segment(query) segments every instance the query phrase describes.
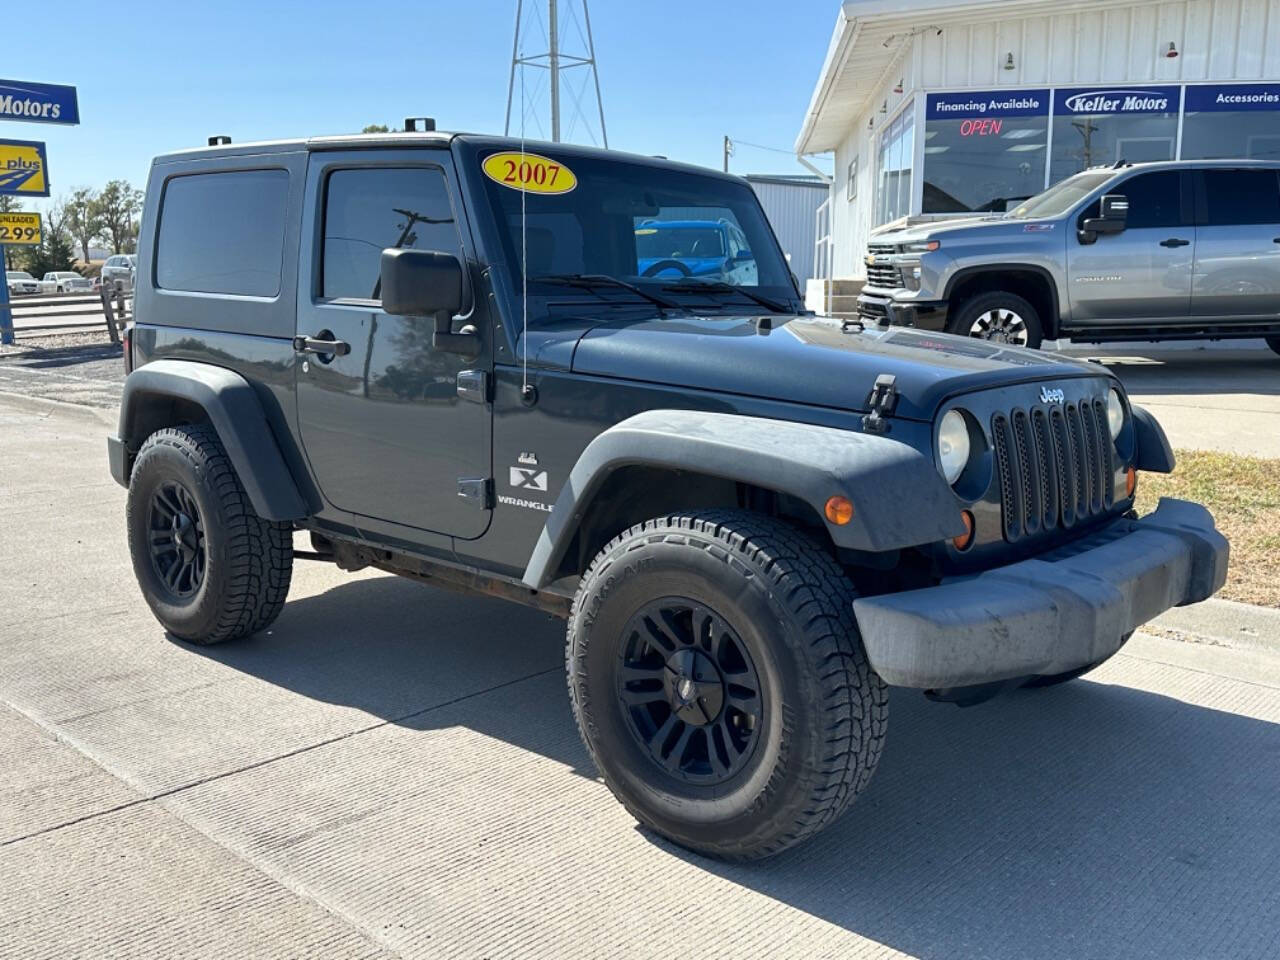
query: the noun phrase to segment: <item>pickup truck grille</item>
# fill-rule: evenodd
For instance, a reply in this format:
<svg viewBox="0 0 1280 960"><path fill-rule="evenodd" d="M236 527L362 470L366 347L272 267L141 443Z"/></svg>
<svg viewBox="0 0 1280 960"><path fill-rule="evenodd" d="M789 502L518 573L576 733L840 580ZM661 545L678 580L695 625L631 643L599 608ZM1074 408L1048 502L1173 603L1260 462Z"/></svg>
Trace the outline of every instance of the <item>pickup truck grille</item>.
<svg viewBox="0 0 1280 960"><path fill-rule="evenodd" d="M867 263L867 281L869 286L892 289L902 287L901 271L898 267L883 263ZM868 259L897 253L894 244L873 244L868 245Z"/></svg>
<svg viewBox="0 0 1280 960"><path fill-rule="evenodd" d="M996 466L1000 483L1004 538L1011 543L1041 533L1070 528L1110 510L1114 503L1114 455L1107 424L1106 403L1094 397L1077 403L1041 405L994 415L991 422Z"/></svg>

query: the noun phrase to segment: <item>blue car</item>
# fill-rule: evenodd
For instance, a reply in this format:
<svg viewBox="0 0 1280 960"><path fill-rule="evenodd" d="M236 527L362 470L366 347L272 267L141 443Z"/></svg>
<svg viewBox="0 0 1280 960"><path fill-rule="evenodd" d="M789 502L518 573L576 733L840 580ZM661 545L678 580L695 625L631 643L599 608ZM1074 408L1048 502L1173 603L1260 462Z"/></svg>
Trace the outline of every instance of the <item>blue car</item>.
<svg viewBox="0 0 1280 960"><path fill-rule="evenodd" d="M650 220L641 222L635 229L638 269L641 276L680 279L686 277L707 278L742 286L755 286L758 282L757 265L741 230L732 221L720 220Z"/></svg>

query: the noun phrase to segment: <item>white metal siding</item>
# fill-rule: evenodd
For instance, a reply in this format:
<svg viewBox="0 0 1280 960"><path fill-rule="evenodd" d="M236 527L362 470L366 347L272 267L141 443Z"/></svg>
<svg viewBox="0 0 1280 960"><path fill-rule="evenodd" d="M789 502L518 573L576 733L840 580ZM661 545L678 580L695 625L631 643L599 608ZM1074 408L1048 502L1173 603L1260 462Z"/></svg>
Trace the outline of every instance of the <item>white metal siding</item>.
<svg viewBox="0 0 1280 960"><path fill-rule="evenodd" d="M924 92L1023 86L1062 86L1110 83L1241 81L1280 79L1280 0L1176 0L1097 9L1084 2L1074 12L946 24L940 36L934 29L918 29L928 15L915 16L910 40L901 39L898 60L884 73L866 111L852 118L836 152L832 230L835 241L833 272L836 277L863 277L862 255L870 233L875 191L877 134L905 100L915 97L920 105ZM858 199L847 201L847 166L854 155L859 157ZM917 203L924 140L918 127L915 172ZM1178 58L1165 57L1170 41L1176 45ZM891 92L900 77L904 79L904 93ZM1009 53L1013 53L1014 69L1003 68ZM911 16L910 2L903 4L903 17Z"/></svg>
<svg viewBox="0 0 1280 960"><path fill-rule="evenodd" d="M814 233L817 208L827 197L826 185L801 182L789 183L749 178L749 182L757 195L784 252L790 255L790 267L804 289L805 282L814 276Z"/></svg>

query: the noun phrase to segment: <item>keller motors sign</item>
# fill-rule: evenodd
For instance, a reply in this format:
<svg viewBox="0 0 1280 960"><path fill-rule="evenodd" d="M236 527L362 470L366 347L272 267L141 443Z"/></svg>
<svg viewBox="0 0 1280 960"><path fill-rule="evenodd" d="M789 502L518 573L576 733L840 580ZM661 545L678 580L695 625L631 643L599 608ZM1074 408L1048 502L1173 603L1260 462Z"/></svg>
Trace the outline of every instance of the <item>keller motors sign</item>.
<svg viewBox="0 0 1280 960"><path fill-rule="evenodd" d="M12 120L24 122L75 125L79 123L78 102L76 88L72 86L5 80L0 79L0 120Z"/></svg>
<svg viewBox="0 0 1280 960"><path fill-rule="evenodd" d="M1178 114L1181 104L1181 88L1177 86L1154 85L1134 88L1123 87L1056 89L1054 100L1054 116L1071 115L1107 115Z"/></svg>

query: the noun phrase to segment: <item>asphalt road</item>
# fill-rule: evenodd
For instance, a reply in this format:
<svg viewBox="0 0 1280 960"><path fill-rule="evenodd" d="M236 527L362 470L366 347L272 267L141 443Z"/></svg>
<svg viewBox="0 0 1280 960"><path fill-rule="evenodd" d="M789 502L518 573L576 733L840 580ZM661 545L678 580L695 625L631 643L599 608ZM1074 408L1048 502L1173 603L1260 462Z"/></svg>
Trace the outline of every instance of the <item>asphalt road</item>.
<svg viewBox="0 0 1280 960"><path fill-rule="evenodd" d="M0 407L0 775L0 956L664 957L1273 957L1280 953L1280 659L1276 643L1190 643L1142 634L1089 678L1054 690L1024 691L967 711L895 690L886 753L870 789L842 820L809 844L760 865L730 866L688 854L641 831L596 779L570 719L562 673L562 623L493 599L459 597L395 578L300 562L286 610L271 632L234 645L201 650L166 638L139 599L124 544L123 492L109 480L104 456L109 413L3 396Z"/></svg>

